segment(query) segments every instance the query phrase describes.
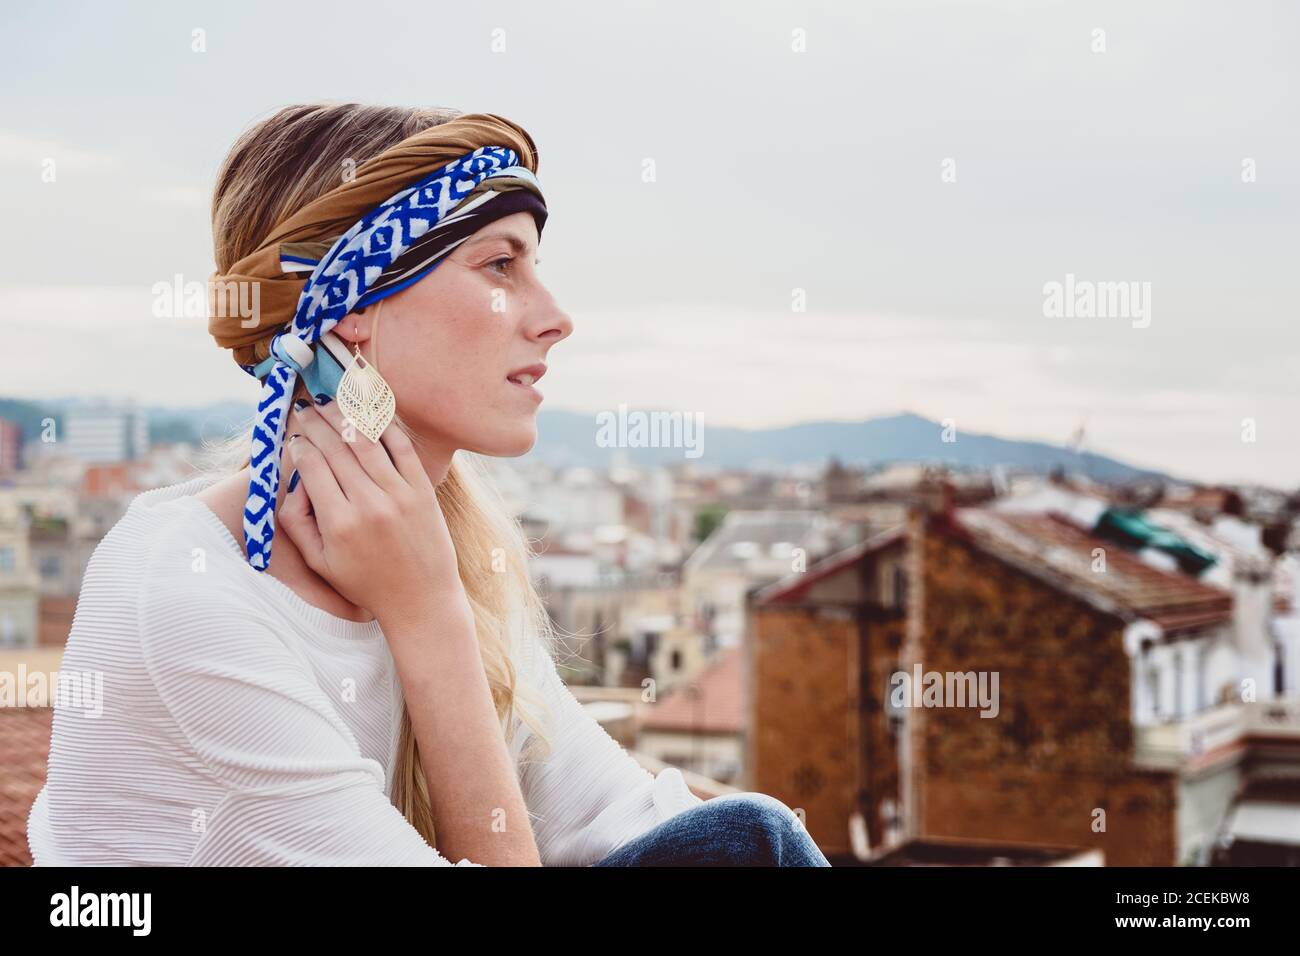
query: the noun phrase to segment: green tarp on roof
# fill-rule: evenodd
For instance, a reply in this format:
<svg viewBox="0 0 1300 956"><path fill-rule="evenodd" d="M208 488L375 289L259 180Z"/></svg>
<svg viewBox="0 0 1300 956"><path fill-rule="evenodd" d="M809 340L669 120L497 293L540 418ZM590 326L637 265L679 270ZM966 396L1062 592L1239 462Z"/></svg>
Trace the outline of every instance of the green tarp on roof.
<svg viewBox="0 0 1300 956"><path fill-rule="evenodd" d="M1215 557L1168 530L1151 524L1141 512L1128 509L1109 508L1098 519L1093 533L1135 548L1151 547L1174 557L1183 571L1197 576L1218 561Z"/></svg>

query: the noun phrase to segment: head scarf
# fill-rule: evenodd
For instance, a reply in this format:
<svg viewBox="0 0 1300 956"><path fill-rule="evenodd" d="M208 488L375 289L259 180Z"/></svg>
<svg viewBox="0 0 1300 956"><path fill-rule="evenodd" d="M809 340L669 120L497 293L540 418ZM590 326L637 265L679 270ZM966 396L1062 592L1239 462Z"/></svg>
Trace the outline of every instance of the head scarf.
<svg viewBox="0 0 1300 956"><path fill-rule="evenodd" d="M264 571L270 564L285 425L297 377L321 352L320 338L347 314L397 292L428 274L449 252L491 221L521 210L533 213L540 234L547 216L537 176L537 150L530 135L519 126L495 114L467 114L416 133L357 167L356 176L315 199L272 230L257 249L209 281L209 330L219 346L230 349L245 372L264 379L251 438L251 476L243 523L248 564ZM247 302L252 289L253 314L229 308L232 294Z"/></svg>

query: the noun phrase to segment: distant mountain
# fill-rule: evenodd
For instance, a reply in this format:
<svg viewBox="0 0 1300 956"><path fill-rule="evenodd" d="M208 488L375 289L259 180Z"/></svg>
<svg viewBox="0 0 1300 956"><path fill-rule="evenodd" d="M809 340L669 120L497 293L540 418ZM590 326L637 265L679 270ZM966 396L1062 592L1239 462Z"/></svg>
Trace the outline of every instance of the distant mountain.
<svg viewBox="0 0 1300 956"><path fill-rule="evenodd" d="M955 442L944 443L942 425L917 415L905 413L855 422L811 422L779 428L754 430L710 425L705 421L702 429L701 456L695 460L709 466L740 467L823 463L833 456L845 464L876 465L894 462L946 463L958 468L984 468L1000 465L1045 473L1059 465L1102 482L1165 477L1163 473L1130 465L1102 455L1076 452L1043 442L1013 440L958 430ZM539 441L532 454L561 463L595 466L608 462L613 450L597 445L597 416L571 412L542 410L539 414ZM687 462L683 448L627 448L627 460L635 464Z"/></svg>
<svg viewBox="0 0 1300 956"><path fill-rule="evenodd" d="M197 445L200 439L215 440L228 436L237 428L242 426L252 418L254 410L253 403L228 401L192 409L177 409L151 406L146 409L151 441L165 442L186 441Z"/></svg>
<svg viewBox="0 0 1300 956"><path fill-rule="evenodd" d="M958 468L987 468L998 465L1045 473L1058 466L1107 482L1166 477L1162 473L1132 466L1112 458L1090 453L1079 454L1049 443L1014 440L958 430L954 443L942 442L942 425L917 415L907 413L852 422L811 422L780 428L755 430L702 424L699 458L687 458L684 448L629 447L621 450L630 464L658 464L693 461L705 466L742 467L821 464L833 457L846 464L873 466L896 462L945 463ZM597 415L544 409L538 415L539 441L530 455L557 464L604 467L618 450L600 445ZM250 404L224 402L192 409L146 407L152 441L198 441L199 437L217 439L245 423L253 413ZM41 417L76 407L81 401L55 399L38 403L0 399L0 416L23 423L26 438L33 438Z"/></svg>

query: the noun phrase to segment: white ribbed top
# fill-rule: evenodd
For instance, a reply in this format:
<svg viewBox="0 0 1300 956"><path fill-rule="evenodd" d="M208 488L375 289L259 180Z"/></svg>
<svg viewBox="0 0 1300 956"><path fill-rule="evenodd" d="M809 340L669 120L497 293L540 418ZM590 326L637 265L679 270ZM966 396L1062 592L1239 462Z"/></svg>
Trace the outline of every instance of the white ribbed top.
<svg viewBox="0 0 1300 956"><path fill-rule="evenodd" d="M203 477L142 493L96 548L87 568L60 672L102 673L102 714L84 701L56 704L46 782L28 817L28 837L35 865L450 865L405 819L388 798L404 700L396 668L378 622L348 622L311 605L280 581L247 565L242 546L196 494L212 480ZM700 803L675 767L653 776L619 746L563 685L550 656L532 642L518 655L519 676L540 686L550 708L550 755L540 762L519 760L530 729L516 718L511 746L543 865L585 866L680 811Z"/></svg>

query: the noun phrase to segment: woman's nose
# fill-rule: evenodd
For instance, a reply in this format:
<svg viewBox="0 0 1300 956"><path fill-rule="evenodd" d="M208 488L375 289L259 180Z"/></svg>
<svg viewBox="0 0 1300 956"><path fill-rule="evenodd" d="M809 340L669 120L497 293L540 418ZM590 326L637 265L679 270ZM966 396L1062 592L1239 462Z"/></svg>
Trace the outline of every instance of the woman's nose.
<svg viewBox="0 0 1300 956"><path fill-rule="evenodd" d="M530 323L535 338L551 346L568 337L573 332L573 321L566 311L562 309L548 291L537 313Z"/></svg>

